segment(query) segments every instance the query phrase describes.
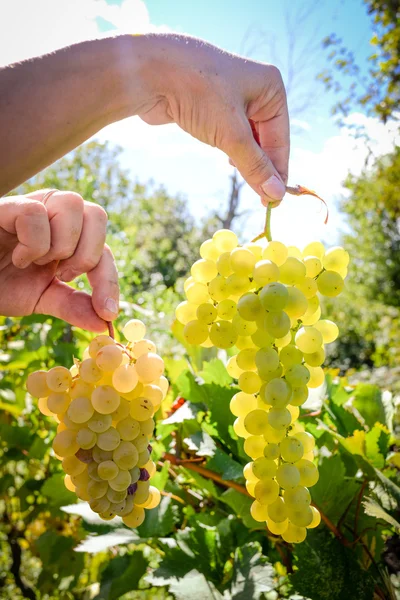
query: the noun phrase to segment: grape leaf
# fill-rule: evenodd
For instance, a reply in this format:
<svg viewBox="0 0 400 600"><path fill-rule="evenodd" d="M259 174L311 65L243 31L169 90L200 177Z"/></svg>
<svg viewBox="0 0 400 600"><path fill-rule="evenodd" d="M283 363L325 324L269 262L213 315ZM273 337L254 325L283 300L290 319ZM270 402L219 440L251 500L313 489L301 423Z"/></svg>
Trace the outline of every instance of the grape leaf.
<svg viewBox="0 0 400 600"><path fill-rule="evenodd" d="M210 435L203 431L199 431L184 439L184 443L187 445L189 450L196 452L196 456L207 456L211 457L215 455L216 445Z"/></svg>
<svg viewBox="0 0 400 600"><path fill-rule="evenodd" d="M202 371L199 372L199 376L204 380L204 382L209 384L214 383L221 386L227 386L232 383L232 379L228 373L224 364L221 360L215 358L207 362L204 362Z"/></svg>
<svg viewBox="0 0 400 600"><path fill-rule="evenodd" d="M214 385L216 384L206 384L204 387L208 389L210 398L209 405L210 409L209 416L210 422L215 428L221 441L228 447L234 455L238 455L238 445L236 440L232 438L231 431L235 418L230 409L230 400L237 390L233 389L224 388Z"/></svg>
<svg viewBox="0 0 400 600"><path fill-rule="evenodd" d="M316 485L312 489L312 498L316 505L335 525L343 513L347 506L357 493L359 489L359 485L353 480L345 478L345 467L339 455L337 454L330 457L325 457L319 466L319 479Z"/></svg>
<svg viewBox="0 0 400 600"><path fill-rule="evenodd" d="M258 600L262 594L271 591L274 587L274 568L262 554L260 544L253 542L236 549L234 558L233 569L233 578L230 587L230 597L233 600Z"/></svg>
<svg viewBox="0 0 400 600"><path fill-rule="evenodd" d="M354 398L352 404L359 412L365 420L366 423L371 429L377 421L381 423L381 424L386 425L386 419L384 406L382 400L382 393L378 387L374 385L363 383L359 383L354 392Z"/></svg>
<svg viewBox="0 0 400 600"><path fill-rule="evenodd" d="M385 459L387 451L389 445L390 435L386 428L380 424L377 423L365 436L365 452L368 459L375 468L383 468L385 464Z"/></svg>
<svg viewBox="0 0 400 600"><path fill-rule="evenodd" d="M395 519L386 511L372 498L366 497L362 503L364 507L365 512L369 515L377 518L378 519L382 519L391 525L400 533L400 523Z"/></svg>
<svg viewBox="0 0 400 600"><path fill-rule="evenodd" d="M72 503L78 499L75 494L67 489L64 485L64 478L62 474L57 473L53 475L48 479L45 482L41 488L41 493L48 498L48 501L51 506L60 508L64 505Z"/></svg>
<svg viewBox="0 0 400 600"><path fill-rule="evenodd" d="M135 530L131 530L125 529L115 529L103 535L90 535L83 540L75 549L76 552L87 552L93 554L104 551L111 547L117 546L122 544L135 543L142 541Z"/></svg>
<svg viewBox="0 0 400 600"><path fill-rule="evenodd" d="M207 404L209 399L207 392L205 388L194 376L190 371L185 371L178 377L174 385L179 395L194 404Z"/></svg>
<svg viewBox="0 0 400 600"><path fill-rule="evenodd" d="M222 478L226 480L232 480L244 482L243 471L243 466L232 458L222 450L218 447L215 452L213 457L207 462L207 468L221 475Z"/></svg>
<svg viewBox="0 0 400 600"><path fill-rule="evenodd" d="M182 578L179 580L171 582L169 588L169 592L174 595L175 600L188 600L189 597L192 600L223 600L223 597L210 580L209 582L204 575L195 569L193 569Z"/></svg>
<svg viewBox="0 0 400 600"><path fill-rule="evenodd" d="M230 488L220 496L220 500L230 506L235 513L242 519L247 528L252 529L264 529L266 528L265 524L255 521L250 514L250 507L254 499L241 493L232 488Z"/></svg>
<svg viewBox="0 0 400 600"><path fill-rule="evenodd" d="M134 590L138 589L139 581L146 571L148 564L141 551L136 551L131 554L127 554L112 559L102 573L101 580L100 592L96 599L101 600L116 600L128 592Z"/></svg>
<svg viewBox="0 0 400 600"><path fill-rule="evenodd" d="M177 505L173 503L171 497L163 497L159 505L155 508L151 510L145 511L145 519L142 525L137 529L140 537L148 538L152 537L165 536L174 531L175 525L179 520L179 509Z"/></svg>
<svg viewBox="0 0 400 600"><path fill-rule="evenodd" d="M196 416L199 411L199 407L191 402L187 401L170 416L162 422L163 425L167 425L177 423L182 423L188 420L195 420Z"/></svg>

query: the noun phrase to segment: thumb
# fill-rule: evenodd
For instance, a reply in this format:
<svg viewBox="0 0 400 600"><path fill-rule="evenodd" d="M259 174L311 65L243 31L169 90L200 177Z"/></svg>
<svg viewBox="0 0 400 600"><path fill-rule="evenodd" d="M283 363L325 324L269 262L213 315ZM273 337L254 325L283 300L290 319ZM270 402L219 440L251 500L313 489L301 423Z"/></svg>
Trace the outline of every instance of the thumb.
<svg viewBox="0 0 400 600"><path fill-rule="evenodd" d="M264 205L281 201L286 192L285 185L270 158L258 144L254 138L250 124L246 120L241 122L239 128L236 122L234 127L230 128L231 133L227 137L224 145L221 149L228 155L242 176L260 197Z"/></svg>
<svg viewBox="0 0 400 600"><path fill-rule="evenodd" d="M74 326L91 331L98 332L102 332L106 330L106 322L98 316L93 307L91 297L87 293L75 290L66 284L55 278L44 292L35 308L34 313L50 315L63 320Z"/></svg>

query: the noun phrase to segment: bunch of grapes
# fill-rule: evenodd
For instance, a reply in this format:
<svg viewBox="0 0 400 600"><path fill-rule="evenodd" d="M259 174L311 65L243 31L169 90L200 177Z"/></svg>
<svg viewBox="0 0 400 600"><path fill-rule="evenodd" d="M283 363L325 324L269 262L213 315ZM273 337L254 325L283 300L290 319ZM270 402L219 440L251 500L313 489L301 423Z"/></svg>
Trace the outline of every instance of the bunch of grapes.
<svg viewBox="0 0 400 600"><path fill-rule="evenodd" d="M323 363L325 356L324 345L332 342L338 337L338 328L333 322L321 319L319 294L330 297L337 296L343 289L349 261L348 253L339 246L326 251L320 242L312 242L302 251L274 240L264 246L252 242L239 247L236 234L229 230L219 230L199 247L201 259L194 263L184 286L187 299L176 308L176 317L184 326L183 334L187 344L237 350L227 363L228 373L237 380L241 391L233 396L230 407L235 417L234 430L239 437L245 438L244 449L252 460L244 469L247 491L255 498L250 513L259 522L265 522L271 532L292 543L304 541L307 528L317 527L321 515L311 504L311 497L308 489L318 481L318 471L313 461L314 439L298 421L299 407L308 399L308 389L320 386L324 381Z"/></svg>
<svg viewBox="0 0 400 600"><path fill-rule="evenodd" d="M59 366L51 368L48 372L38 371L30 374L27 380L27 391L38 399L38 407L44 415L54 417L58 423L56 436L53 441L53 449L65 472L65 486L76 493L81 500L88 501L92 510L105 520L120 516L128 527L137 527L144 521L145 510L156 507L160 501L160 491L150 484L150 479L157 469L150 457L152 450L150 443L155 424L153 418L168 390L168 380L163 376L164 364L153 342L145 338L146 328L140 320L132 319L124 326L123 333L128 342L126 346L118 343L109 335L99 335L92 340L84 352L82 361L78 361L69 369Z"/></svg>

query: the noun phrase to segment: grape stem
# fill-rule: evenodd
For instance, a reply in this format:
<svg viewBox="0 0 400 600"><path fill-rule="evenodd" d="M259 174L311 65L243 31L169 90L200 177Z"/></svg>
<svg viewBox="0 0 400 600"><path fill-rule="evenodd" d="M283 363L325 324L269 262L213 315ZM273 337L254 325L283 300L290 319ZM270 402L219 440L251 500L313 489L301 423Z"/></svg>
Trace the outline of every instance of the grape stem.
<svg viewBox="0 0 400 600"><path fill-rule="evenodd" d="M271 228L271 220L272 206L269 202L266 213L266 217L264 231L253 239L252 241L253 243L265 237L268 241L272 241Z"/></svg>
<svg viewBox="0 0 400 600"><path fill-rule="evenodd" d="M113 340L114 338L114 328L112 322L108 321L107 320L107 324L109 335Z"/></svg>

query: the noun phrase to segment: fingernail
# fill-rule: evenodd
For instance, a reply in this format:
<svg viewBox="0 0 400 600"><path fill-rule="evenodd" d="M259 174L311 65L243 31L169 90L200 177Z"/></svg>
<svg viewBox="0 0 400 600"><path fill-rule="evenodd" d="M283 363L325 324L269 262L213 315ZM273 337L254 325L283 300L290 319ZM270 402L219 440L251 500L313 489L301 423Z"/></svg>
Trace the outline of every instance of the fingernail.
<svg viewBox="0 0 400 600"><path fill-rule="evenodd" d="M277 200L281 200L285 194L286 190L284 184L279 179L276 175L272 175L267 181L261 184L261 188L265 195L272 200L276 201Z"/></svg>
<svg viewBox="0 0 400 600"><path fill-rule="evenodd" d="M111 298L107 298L105 302L105 306L106 310L113 314L117 315L118 313L118 308L117 304L115 300Z"/></svg>

